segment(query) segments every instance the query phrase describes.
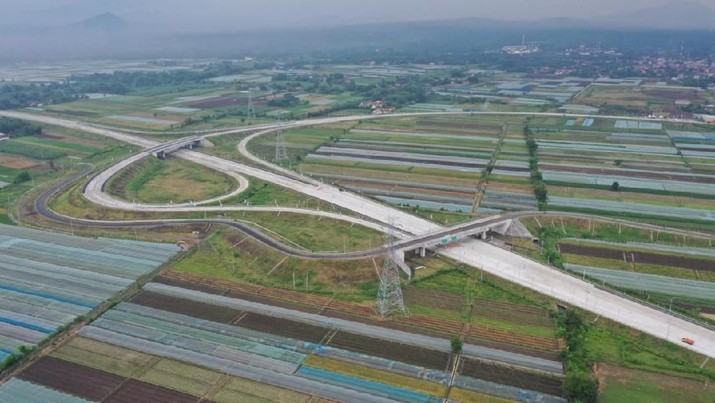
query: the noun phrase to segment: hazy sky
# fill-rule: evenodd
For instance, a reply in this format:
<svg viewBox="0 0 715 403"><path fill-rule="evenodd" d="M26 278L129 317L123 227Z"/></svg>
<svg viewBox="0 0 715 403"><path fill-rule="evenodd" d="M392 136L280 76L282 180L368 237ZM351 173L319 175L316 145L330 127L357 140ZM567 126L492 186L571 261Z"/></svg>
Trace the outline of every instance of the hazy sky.
<svg viewBox="0 0 715 403"><path fill-rule="evenodd" d="M30 20L38 25L53 24L66 24L81 20L103 12L111 12L130 20L141 21L169 21L177 25L217 28L273 28L277 26L303 26L349 24L357 23L471 17L477 17L522 20L556 17L574 17L585 19L590 17L615 14L663 4L669 0L438 0L204 0L1 0L0 24L15 24ZM713 0L690 0L710 6Z"/></svg>

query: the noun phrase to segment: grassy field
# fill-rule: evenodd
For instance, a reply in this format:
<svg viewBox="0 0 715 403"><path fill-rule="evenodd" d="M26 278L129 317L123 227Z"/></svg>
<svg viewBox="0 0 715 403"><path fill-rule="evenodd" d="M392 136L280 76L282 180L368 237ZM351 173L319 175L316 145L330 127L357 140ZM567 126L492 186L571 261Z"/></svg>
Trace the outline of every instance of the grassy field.
<svg viewBox="0 0 715 403"><path fill-rule="evenodd" d="M205 200L229 193L237 184L235 180L229 176L194 163L176 158L161 160L152 157L148 157L118 173L109 183L109 192L123 199L150 204L182 203Z"/></svg>
<svg viewBox="0 0 715 403"><path fill-rule="evenodd" d="M247 238L238 232L226 229L215 232L193 250L183 259L171 267L175 270L221 279L247 282L285 289L290 289L333 296L341 299L360 302L373 300L377 285L377 275L374 262L369 259L345 261L330 261L290 258L255 241Z"/></svg>
<svg viewBox="0 0 715 403"><path fill-rule="evenodd" d="M715 390L712 386L695 381L674 377L665 376L649 372L605 365L600 365L598 371L600 382L601 393L599 401L605 403L667 403L672 402L697 403L712 402Z"/></svg>

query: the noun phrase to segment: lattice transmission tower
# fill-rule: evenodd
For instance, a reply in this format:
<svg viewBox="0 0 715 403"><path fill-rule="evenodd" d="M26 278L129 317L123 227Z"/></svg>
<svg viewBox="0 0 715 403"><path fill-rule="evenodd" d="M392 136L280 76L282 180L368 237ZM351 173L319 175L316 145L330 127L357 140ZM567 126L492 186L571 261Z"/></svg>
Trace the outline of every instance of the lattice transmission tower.
<svg viewBox="0 0 715 403"><path fill-rule="evenodd" d="M256 114L255 107L252 95L252 94L249 90L248 97L248 101L247 118L250 119L256 120Z"/></svg>
<svg viewBox="0 0 715 403"><path fill-rule="evenodd" d="M378 290L376 303L378 312L382 318L387 318L397 316L404 316L406 312L404 302L399 273L400 269L395 260L397 258L394 243L394 234L390 230L387 252L380 270L379 275L380 284ZM391 222L389 228L394 228Z"/></svg>
<svg viewBox="0 0 715 403"><path fill-rule="evenodd" d="M283 130L281 120L278 123L278 129L276 133L276 141L275 162L278 163L289 160L287 149L285 143Z"/></svg>

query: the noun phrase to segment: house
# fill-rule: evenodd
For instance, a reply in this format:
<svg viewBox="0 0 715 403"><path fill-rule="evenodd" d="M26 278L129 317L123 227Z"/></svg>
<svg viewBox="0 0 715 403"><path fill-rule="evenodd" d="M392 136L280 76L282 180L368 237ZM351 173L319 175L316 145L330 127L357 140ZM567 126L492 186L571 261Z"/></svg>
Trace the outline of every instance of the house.
<svg viewBox="0 0 715 403"><path fill-rule="evenodd" d="M698 115L695 115L695 118L702 121L706 123L715 124L715 115L700 114L696 114Z"/></svg>
<svg viewBox="0 0 715 403"><path fill-rule="evenodd" d="M0 132L0 141L7 140L9 139L9 135Z"/></svg>

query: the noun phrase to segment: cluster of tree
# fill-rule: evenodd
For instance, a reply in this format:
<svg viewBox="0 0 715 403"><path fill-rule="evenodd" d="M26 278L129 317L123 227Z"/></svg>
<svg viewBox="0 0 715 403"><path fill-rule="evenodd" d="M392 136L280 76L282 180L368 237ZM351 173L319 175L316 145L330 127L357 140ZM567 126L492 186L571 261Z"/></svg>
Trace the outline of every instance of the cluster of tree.
<svg viewBox="0 0 715 403"><path fill-rule="evenodd" d="M588 330L588 326L580 315L572 309L557 313L558 333L566 342L566 347L562 354L566 370L566 376L564 384L564 390L565 396L569 401L587 403L597 403L598 389L598 381L592 374L593 363L586 346L586 334Z"/></svg>
<svg viewBox="0 0 715 403"><path fill-rule="evenodd" d="M22 171L14 178L13 183L16 184L20 184L31 180L32 179L30 173L27 171Z"/></svg>
<svg viewBox="0 0 715 403"><path fill-rule="evenodd" d="M523 131L527 146L530 158L530 180L535 196L541 209L547 203L548 199L546 186L543 181L543 177L538 168L538 154L537 156L538 145L532 132L528 126L525 126Z"/></svg>
<svg viewBox="0 0 715 403"><path fill-rule="evenodd" d="M679 109L685 112L696 114L711 114L715 113L715 108L709 107L705 105L701 104L695 104L691 103L691 104L680 106Z"/></svg>
<svg viewBox="0 0 715 403"><path fill-rule="evenodd" d="M128 72L98 73L87 75L73 75L67 81L76 93L101 93L124 94L137 89L171 85L182 85L201 82L215 77L240 73L246 71L246 67L237 65L230 62L221 62L211 64L199 70L174 70L158 72Z"/></svg>
<svg viewBox="0 0 715 403"><path fill-rule="evenodd" d="M78 99L80 95L72 89L63 84L54 83L48 84L14 85L0 85L0 109L13 109L44 104L50 104L68 102Z"/></svg>
<svg viewBox="0 0 715 403"><path fill-rule="evenodd" d="M6 134L11 138L34 135L38 135L42 133L42 127L38 125L22 120L13 118L0 117L0 133Z"/></svg>
<svg viewBox="0 0 715 403"><path fill-rule="evenodd" d="M228 62L212 63L199 70L175 70L159 72L128 72L98 73L87 75L74 75L61 83L21 85L6 85L0 86L0 109L11 109L20 108L42 104L52 104L68 102L84 97L86 93L98 93L125 94L134 90L159 86L199 83L214 77L239 73L245 71L247 67Z"/></svg>
<svg viewBox="0 0 715 403"><path fill-rule="evenodd" d="M279 98L275 98L268 101L267 104L268 106L275 107L285 108L297 105L304 103L305 102L301 100L293 94L285 94Z"/></svg>
<svg viewBox="0 0 715 403"><path fill-rule="evenodd" d="M394 81L382 80L378 83L366 84L356 84L354 81L347 85L347 90L368 99L375 100L383 100L386 106L400 107L415 103L419 103L428 101L432 95L428 90L428 84L422 77L413 75L397 77Z"/></svg>

